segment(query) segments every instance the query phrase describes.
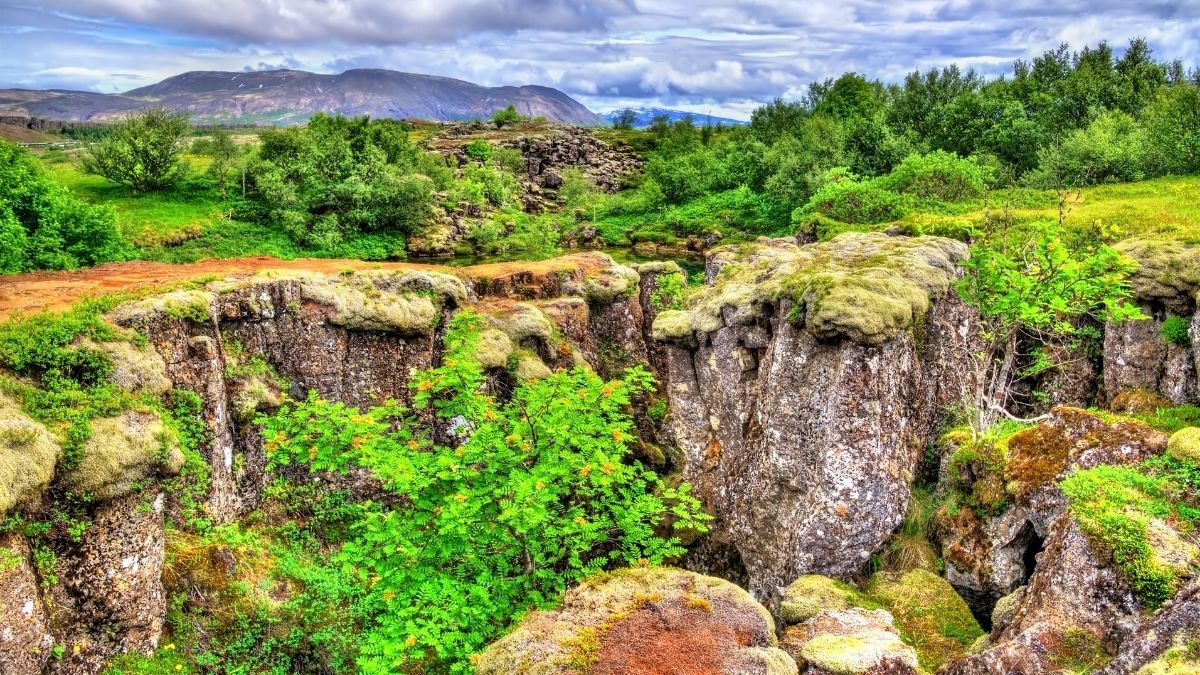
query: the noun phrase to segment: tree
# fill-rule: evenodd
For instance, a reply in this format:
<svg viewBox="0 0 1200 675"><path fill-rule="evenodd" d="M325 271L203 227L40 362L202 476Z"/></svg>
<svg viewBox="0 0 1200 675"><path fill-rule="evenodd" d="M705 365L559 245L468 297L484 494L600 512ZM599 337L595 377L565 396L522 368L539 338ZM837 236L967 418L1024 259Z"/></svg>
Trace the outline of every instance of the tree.
<svg viewBox="0 0 1200 675"><path fill-rule="evenodd" d="M371 618L359 641L359 665L364 673L425 672L471 672L470 659L529 609L548 606L572 584L600 570L645 562L657 564L684 551L673 532L682 527L703 531L705 516L686 484L673 488L633 457L636 428L629 412L632 397L653 387L651 377L642 369L627 370L621 379L605 382L589 369L579 368L520 385L504 403L485 393L486 372L474 358L485 320L468 309L451 318L442 365L418 374L412 381L415 413L392 401L364 413L315 398L287 407L265 422L264 439L273 466L295 464L319 471L345 472L354 467L367 468L392 497L364 505L350 537L332 556L335 567L355 576L364 596L354 604Z"/></svg>
<svg viewBox="0 0 1200 675"><path fill-rule="evenodd" d="M211 163L208 169L208 174L215 180L222 199L227 198L227 187L229 174L241 155L241 150L233 140L231 134L225 129L218 128L213 130L211 138L193 145L194 150L211 158Z"/></svg>
<svg viewBox="0 0 1200 675"><path fill-rule="evenodd" d="M978 434L990 428L1001 416L1012 417L1013 385L1020 379L1034 376L1058 365L1054 363L1047 347L1054 344L1070 344L1095 335L1090 322L1117 321L1141 318L1140 311L1127 301L1130 292L1126 276L1132 267L1116 251L1104 244L1099 225L1069 229L1064 225L1065 212L1057 222L1016 225L1006 213L989 218L980 237L972 246L970 258L964 263L965 275L955 288L962 298L980 311L983 348L976 356L976 388L970 403L970 427Z"/></svg>
<svg viewBox="0 0 1200 675"><path fill-rule="evenodd" d="M628 130L633 129L637 119L636 114L631 108L625 108L618 113L613 122L613 129Z"/></svg>
<svg viewBox="0 0 1200 675"><path fill-rule="evenodd" d="M136 194L162 190L173 186L187 172L188 166L182 155L184 150L182 142L189 129L187 114L173 112L164 107L154 107L126 117L113 127L110 134L99 143L90 147L82 160L82 168L87 173L101 176L129 187Z"/></svg>
<svg viewBox="0 0 1200 675"><path fill-rule="evenodd" d="M496 111L493 116L492 121L498 128L521 121L522 117L518 112L513 104L509 104L506 108Z"/></svg>

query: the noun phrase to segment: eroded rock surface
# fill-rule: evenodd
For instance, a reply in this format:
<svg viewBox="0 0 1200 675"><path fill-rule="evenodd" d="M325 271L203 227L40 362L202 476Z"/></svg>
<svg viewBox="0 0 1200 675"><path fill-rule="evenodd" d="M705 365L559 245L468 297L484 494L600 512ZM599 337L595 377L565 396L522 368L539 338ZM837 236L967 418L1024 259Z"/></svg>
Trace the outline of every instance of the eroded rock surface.
<svg viewBox="0 0 1200 675"><path fill-rule="evenodd" d="M777 646L774 624L769 613L743 590L723 580L671 568L634 568L600 575L567 592L559 608L530 614L514 631L488 648L476 664L479 675L496 675L573 673L643 675L687 672L691 674L795 675L796 663Z"/></svg>
<svg viewBox="0 0 1200 675"><path fill-rule="evenodd" d="M735 577L743 565L757 598L807 572L847 578L859 572L901 521L908 504L911 479L925 446L933 438L944 407L962 400L972 381L971 353L975 332L975 314L949 290L965 248L948 240L854 234L805 248L781 241L724 249L710 257L709 286L691 297L685 312L662 312L654 323L654 337L667 342L673 430L685 456L684 476L716 517L709 540L688 561L697 568Z"/></svg>

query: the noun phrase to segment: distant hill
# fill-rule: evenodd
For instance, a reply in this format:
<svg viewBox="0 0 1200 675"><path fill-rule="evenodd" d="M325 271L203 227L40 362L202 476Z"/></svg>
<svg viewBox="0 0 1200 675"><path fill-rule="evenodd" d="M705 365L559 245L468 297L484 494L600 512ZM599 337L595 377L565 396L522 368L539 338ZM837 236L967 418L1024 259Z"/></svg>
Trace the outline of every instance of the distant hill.
<svg viewBox="0 0 1200 675"><path fill-rule="evenodd" d="M737 126L748 125L747 121L733 119L673 109L655 108L635 108L635 122L634 127L639 128L649 127L655 116L666 115L672 123L690 116L697 125L709 124L714 125L721 124L727 126ZM598 116L608 124L613 123L623 110L616 110L601 114Z"/></svg>
<svg viewBox="0 0 1200 675"><path fill-rule="evenodd" d="M552 121L586 124L601 124L600 118L572 98L557 89L535 85L486 87L461 80L380 69L355 69L334 76L294 70L247 72L197 71L174 76L152 85L113 95L67 90L0 90L0 115L19 115L69 121L105 121L155 104L190 113L195 123L300 124L317 112L325 112L388 118L410 118L449 121L490 118L495 111L513 103L520 113L531 117L543 116Z"/></svg>

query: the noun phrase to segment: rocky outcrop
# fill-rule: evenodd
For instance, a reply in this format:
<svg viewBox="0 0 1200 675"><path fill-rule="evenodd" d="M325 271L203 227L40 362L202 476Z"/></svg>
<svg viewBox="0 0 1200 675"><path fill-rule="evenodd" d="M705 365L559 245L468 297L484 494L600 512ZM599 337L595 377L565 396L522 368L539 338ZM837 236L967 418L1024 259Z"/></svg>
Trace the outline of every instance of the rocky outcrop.
<svg viewBox="0 0 1200 675"><path fill-rule="evenodd" d="M899 524L907 508L913 475L926 444L932 440L944 406L961 401L971 386L975 315L949 290L966 247L946 239L847 234L826 243L802 247L780 240L720 250L709 257L708 285L689 298L687 311L662 312L653 324L654 338L666 342L674 434L685 456L684 476L716 517L709 538L688 561L698 569L736 576L743 566L753 593L759 598L804 573L815 572L846 579L858 573Z"/></svg>
<svg viewBox="0 0 1200 675"><path fill-rule="evenodd" d="M796 663L777 646L774 624L768 612L743 590L723 580L669 568L632 568L593 577L567 592L558 609L536 612L526 617L516 629L483 652L475 667L480 675L545 674L585 672L595 674L687 672L696 674L795 675Z"/></svg>
<svg viewBox="0 0 1200 675"><path fill-rule="evenodd" d="M550 134L525 136L502 142L502 147L512 147L521 151L525 159L527 180L540 187L555 190L562 185L562 171L569 167L580 167L602 191L613 193L620 189L624 176L641 171L643 164L642 159L627 146L613 146L599 139L589 130L578 127L557 127Z"/></svg>
<svg viewBox="0 0 1200 675"><path fill-rule="evenodd" d="M1145 390L1157 393L1177 404L1200 402L1200 314L1197 307L1197 294L1200 290L1200 253L1195 245L1178 241L1133 239L1117 243L1116 248L1135 262L1136 268L1131 275L1131 283L1136 301L1147 320L1106 325L1104 342L1104 387L1108 401L1130 390Z"/></svg>
<svg viewBox="0 0 1200 675"><path fill-rule="evenodd" d="M1196 647L1200 642L1200 580L1196 580L1182 590L1155 615L1143 621L1124 643L1116 658L1097 672L1101 675L1125 675L1133 673L1143 673L1147 675L1170 675L1189 672L1188 667L1195 669L1200 662L1200 651ZM1173 664L1177 669L1170 669Z"/></svg>
<svg viewBox="0 0 1200 675"><path fill-rule="evenodd" d="M1055 521L1029 585L1003 617L1004 622L994 625L986 645L992 645L978 653L953 661L944 672L948 675L968 675L1018 672L1028 674L1060 672L1070 661L1094 662L1107 659L1105 645L1121 644L1128 638L1137 624L1141 609L1131 589L1114 568L1099 558L1073 518L1064 514Z"/></svg>
<svg viewBox="0 0 1200 675"><path fill-rule="evenodd" d="M965 505L952 514L944 511L939 519L939 532L946 566L945 577L971 602L977 614L989 614L994 603L1026 583L1034 569L1035 557L1049 537L1053 526L1066 513L1066 499L1058 484L1068 472L1104 464L1121 464L1141 461L1164 451L1168 437L1141 423L1128 420L1109 423L1100 416L1077 408L1056 407L1040 425L1017 433L1007 439L1004 465L992 468L993 475L978 470L969 480L995 482L1000 492L994 499L1006 506L994 515ZM953 450L943 454L943 473L968 470L955 467ZM946 477L946 485L962 477ZM970 443L969 435L960 442Z"/></svg>
<svg viewBox="0 0 1200 675"><path fill-rule="evenodd" d="M55 573L59 583L52 585L48 612L53 631L65 647L64 658L50 663L50 672L74 675L99 673L111 656L124 653L150 654L157 648L164 624L166 603L161 580L164 557L164 493L149 491L107 502L97 508L92 521L77 547L58 554Z"/></svg>

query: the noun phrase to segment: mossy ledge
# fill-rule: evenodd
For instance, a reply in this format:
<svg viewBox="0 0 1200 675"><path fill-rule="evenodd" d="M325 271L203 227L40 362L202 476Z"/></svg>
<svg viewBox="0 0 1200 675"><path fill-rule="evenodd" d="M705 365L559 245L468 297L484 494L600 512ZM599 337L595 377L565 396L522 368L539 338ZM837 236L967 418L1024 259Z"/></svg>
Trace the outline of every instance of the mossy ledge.
<svg viewBox="0 0 1200 675"><path fill-rule="evenodd" d="M710 264L720 268L714 279L689 297L686 310L662 312L653 326L655 340L686 342L695 334L711 333L726 325L748 325L765 318L768 311L785 301L792 303L788 318L821 339L845 338L870 346L881 346L923 319L933 303L945 296L959 273L958 264L969 256L964 243L940 237L894 237L881 233L845 233L826 242L800 246L787 239L771 239L719 249L710 256Z"/></svg>
<svg viewBox="0 0 1200 675"><path fill-rule="evenodd" d="M1131 239L1115 244L1114 248L1137 263L1138 267L1130 276L1131 285L1138 300L1146 303L1161 304L1177 314L1190 314L1200 289L1200 246L1172 239Z"/></svg>

